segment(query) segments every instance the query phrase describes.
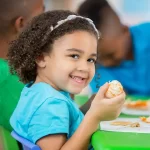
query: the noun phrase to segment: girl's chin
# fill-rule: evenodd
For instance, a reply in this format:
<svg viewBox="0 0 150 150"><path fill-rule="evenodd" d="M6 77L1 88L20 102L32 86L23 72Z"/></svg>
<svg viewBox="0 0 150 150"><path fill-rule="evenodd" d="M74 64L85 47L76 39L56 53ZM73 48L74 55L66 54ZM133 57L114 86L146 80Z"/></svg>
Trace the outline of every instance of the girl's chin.
<svg viewBox="0 0 150 150"><path fill-rule="evenodd" d="M78 89L80 90L70 90L70 93L73 94L77 94L81 93L83 89Z"/></svg>

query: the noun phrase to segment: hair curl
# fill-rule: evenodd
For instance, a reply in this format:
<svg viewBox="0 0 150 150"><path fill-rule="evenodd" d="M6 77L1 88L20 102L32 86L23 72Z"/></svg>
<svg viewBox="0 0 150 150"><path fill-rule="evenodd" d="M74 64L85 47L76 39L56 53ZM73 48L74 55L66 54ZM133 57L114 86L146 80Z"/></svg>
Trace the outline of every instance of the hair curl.
<svg viewBox="0 0 150 150"><path fill-rule="evenodd" d="M36 59L44 53L48 53L52 50L52 46L55 40L59 38L68 33L71 33L75 31L82 30L89 32L95 35L97 39L97 34L93 27L87 20L79 18L67 21L51 32L51 31L50 27L56 25L59 20L65 19L70 15L77 15L74 13L69 11L61 10L57 10L53 11L50 11L42 14L34 18L33 19L27 26L25 30L21 33L17 40L16 40L12 42L8 52L8 61L10 66L10 70L12 74L16 73L20 78L21 82L28 83L32 81L35 81L37 74L37 68Z"/></svg>

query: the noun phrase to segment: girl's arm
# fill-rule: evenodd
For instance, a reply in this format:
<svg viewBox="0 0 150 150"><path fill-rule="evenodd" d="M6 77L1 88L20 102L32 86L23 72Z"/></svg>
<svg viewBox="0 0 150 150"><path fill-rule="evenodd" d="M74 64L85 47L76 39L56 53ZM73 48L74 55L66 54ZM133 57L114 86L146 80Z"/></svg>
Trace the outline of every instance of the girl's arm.
<svg viewBox="0 0 150 150"><path fill-rule="evenodd" d="M95 95L96 94L92 95L90 99L82 106L80 107L80 111L81 110L83 114L87 114L86 113L89 109L93 100L95 96Z"/></svg>
<svg viewBox="0 0 150 150"><path fill-rule="evenodd" d="M124 92L118 96L115 97L110 99L105 98L105 93L108 88L108 84L104 84L106 85L102 86L92 102L91 106L89 110L86 114L82 122L76 131L69 140L67 140L66 135L61 134L57 135L51 135L44 137L39 140L38 139L37 145L39 145L40 146L42 150L87 150L90 140L91 136L96 130L98 126L100 121L112 120L118 117L120 113L124 103L125 99L125 94Z"/></svg>
<svg viewBox="0 0 150 150"><path fill-rule="evenodd" d="M79 127L73 135L67 142L67 139L66 134L51 135L44 137L39 140L38 140L36 144L40 146L42 150L87 150L90 142L91 135L96 131L98 127L99 121L95 121L91 118L93 118L88 112L85 116L84 120L82 122Z"/></svg>

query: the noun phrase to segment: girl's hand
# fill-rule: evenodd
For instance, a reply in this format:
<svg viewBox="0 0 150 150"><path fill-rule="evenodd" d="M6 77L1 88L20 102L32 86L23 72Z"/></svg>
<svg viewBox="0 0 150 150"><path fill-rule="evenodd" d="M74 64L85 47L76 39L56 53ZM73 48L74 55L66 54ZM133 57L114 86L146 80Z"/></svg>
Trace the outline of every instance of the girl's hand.
<svg viewBox="0 0 150 150"><path fill-rule="evenodd" d="M120 115L121 111L122 108L125 101L125 94L124 92L118 96L117 96L113 98L107 98L106 99L105 94L107 90L109 85L107 84L109 83L107 83L102 86L101 86L92 103L91 102L91 106L88 112L89 113L92 115L93 119L95 119L97 121L103 121L112 120L116 118Z"/></svg>

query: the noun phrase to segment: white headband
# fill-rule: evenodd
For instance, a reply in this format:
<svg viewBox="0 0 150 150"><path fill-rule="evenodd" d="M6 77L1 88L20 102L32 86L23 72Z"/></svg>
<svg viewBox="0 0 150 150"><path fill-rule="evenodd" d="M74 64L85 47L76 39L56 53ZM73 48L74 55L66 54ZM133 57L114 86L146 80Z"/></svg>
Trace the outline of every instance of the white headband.
<svg viewBox="0 0 150 150"><path fill-rule="evenodd" d="M56 26L53 27L53 26L50 27L51 31L51 32L55 29L57 28L64 23L70 20L72 20L78 18L84 19L88 21L93 27L97 34L99 40L100 36L100 34L98 30L96 28L92 20L91 19L80 16L73 15L69 15L66 19L58 21Z"/></svg>

